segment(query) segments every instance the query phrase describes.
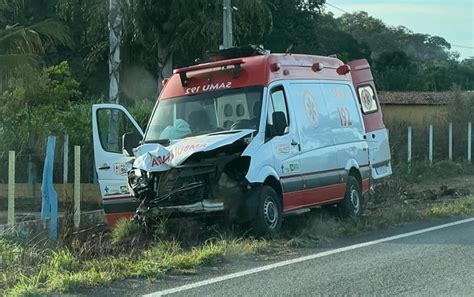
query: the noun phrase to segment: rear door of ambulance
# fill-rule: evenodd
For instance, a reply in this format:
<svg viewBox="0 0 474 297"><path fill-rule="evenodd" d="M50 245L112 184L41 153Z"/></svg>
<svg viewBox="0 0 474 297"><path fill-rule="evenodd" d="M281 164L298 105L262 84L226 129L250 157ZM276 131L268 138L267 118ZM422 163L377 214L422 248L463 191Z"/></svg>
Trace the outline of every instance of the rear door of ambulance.
<svg viewBox="0 0 474 297"><path fill-rule="evenodd" d="M369 148L369 158L371 166L371 176L373 181L379 180L392 174L390 149L387 129L385 127L383 120L383 116L369 64L366 59L351 61L348 65L350 66L352 79L358 98L362 110L363 118L367 135L367 140Z"/></svg>

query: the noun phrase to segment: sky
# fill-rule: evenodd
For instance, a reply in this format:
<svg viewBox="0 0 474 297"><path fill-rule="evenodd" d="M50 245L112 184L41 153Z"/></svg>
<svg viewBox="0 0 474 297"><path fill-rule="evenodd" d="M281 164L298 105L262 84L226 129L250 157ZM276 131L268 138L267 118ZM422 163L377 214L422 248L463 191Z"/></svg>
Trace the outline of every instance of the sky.
<svg viewBox="0 0 474 297"><path fill-rule="evenodd" d="M399 1L389 0L327 0L326 11L331 11L335 16L339 16L345 12L330 6L333 5L348 12L365 11L372 16L382 20L385 23L393 26L402 25L417 33L423 33L440 36L446 39L452 45L452 49L460 53L462 58L474 57L474 0L403 0Z"/></svg>

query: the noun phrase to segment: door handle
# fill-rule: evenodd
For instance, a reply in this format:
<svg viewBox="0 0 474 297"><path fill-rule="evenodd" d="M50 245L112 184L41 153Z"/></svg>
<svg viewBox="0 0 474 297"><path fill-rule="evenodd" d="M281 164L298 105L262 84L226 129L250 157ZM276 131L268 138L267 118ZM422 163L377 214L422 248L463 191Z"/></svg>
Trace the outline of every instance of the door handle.
<svg viewBox="0 0 474 297"><path fill-rule="evenodd" d="M108 164L104 164L97 169L101 170L107 170L111 168Z"/></svg>
<svg viewBox="0 0 474 297"><path fill-rule="evenodd" d="M298 145L298 142L297 142L293 139L291 143L292 146L294 146Z"/></svg>

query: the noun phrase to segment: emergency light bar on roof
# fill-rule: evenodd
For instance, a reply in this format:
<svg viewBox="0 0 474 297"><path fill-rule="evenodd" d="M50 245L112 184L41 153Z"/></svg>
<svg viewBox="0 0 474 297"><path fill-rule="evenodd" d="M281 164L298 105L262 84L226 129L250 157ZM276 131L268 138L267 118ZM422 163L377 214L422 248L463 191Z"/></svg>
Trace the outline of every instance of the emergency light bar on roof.
<svg viewBox="0 0 474 297"><path fill-rule="evenodd" d="M181 82L183 87L187 85L189 81L187 74L189 72L202 70L223 67L225 70L229 66L233 65L232 74L234 78L239 76L241 67L240 66L245 63L242 59L230 59L232 60L227 60L215 62L196 65L191 66L182 68L175 69L172 73L179 74Z"/></svg>
<svg viewBox="0 0 474 297"><path fill-rule="evenodd" d="M270 50L265 50L262 46L252 45L245 45L247 46L236 47L214 51L207 51L207 61L217 61L231 59L246 57L257 56L262 55L266 55L270 54Z"/></svg>

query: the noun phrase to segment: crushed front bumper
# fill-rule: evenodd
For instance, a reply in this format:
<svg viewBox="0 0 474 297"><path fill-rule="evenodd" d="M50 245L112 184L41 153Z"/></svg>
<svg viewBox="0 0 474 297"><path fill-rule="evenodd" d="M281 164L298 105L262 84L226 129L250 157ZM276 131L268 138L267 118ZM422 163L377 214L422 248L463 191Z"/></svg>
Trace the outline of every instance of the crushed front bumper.
<svg viewBox="0 0 474 297"><path fill-rule="evenodd" d="M206 200L205 200L191 204L174 206L159 207L155 207L155 210L163 214L176 213L176 212L187 213L207 213L223 211L224 209L224 203L222 202Z"/></svg>

